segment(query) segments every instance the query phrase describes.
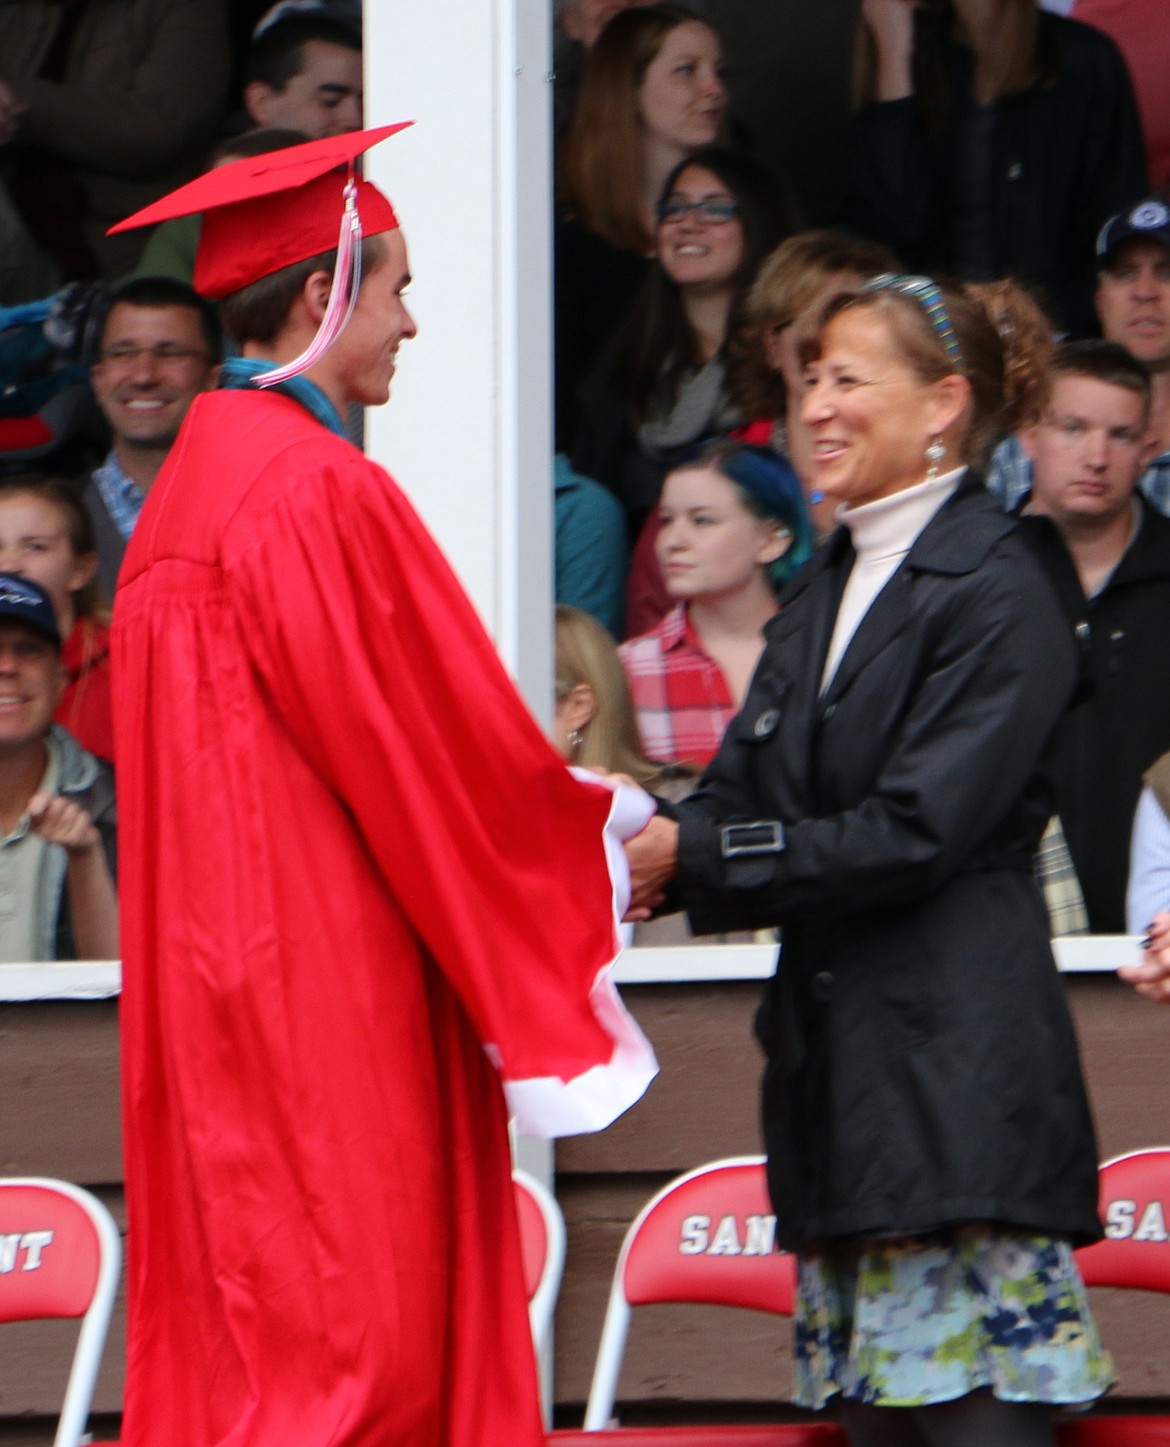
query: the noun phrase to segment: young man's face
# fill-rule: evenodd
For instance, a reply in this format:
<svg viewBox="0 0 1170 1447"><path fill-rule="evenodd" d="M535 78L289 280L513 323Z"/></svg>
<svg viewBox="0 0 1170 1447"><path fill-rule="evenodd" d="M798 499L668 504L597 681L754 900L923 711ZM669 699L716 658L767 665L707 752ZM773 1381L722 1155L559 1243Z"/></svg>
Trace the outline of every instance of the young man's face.
<svg viewBox="0 0 1170 1447"><path fill-rule="evenodd" d="M119 301L112 307L103 332L98 363L91 369L94 392L117 442L144 448L169 448L195 396L214 385L217 372L197 312L186 306L141 306Z"/></svg>
<svg viewBox="0 0 1170 1447"><path fill-rule="evenodd" d="M1147 409L1144 397L1132 390L1087 376L1061 375L1055 380L1049 405L1042 421L1020 435L1033 467L1032 509L1051 517L1059 526L1112 521L1128 508L1143 467Z"/></svg>
<svg viewBox="0 0 1170 1447"><path fill-rule="evenodd" d="M248 86L245 101L246 108L258 126L295 129L313 140L361 128L363 101L362 55L361 51L323 40L308 40L300 48L302 67L279 92L264 82L257 81Z"/></svg>
<svg viewBox="0 0 1170 1447"><path fill-rule="evenodd" d="M60 697L63 679L58 650L44 634L22 622L0 617L0 748L24 745L44 735L49 727Z"/></svg>
<svg viewBox="0 0 1170 1447"><path fill-rule="evenodd" d="M329 394L347 403L374 407L388 401L399 346L416 335L416 325L406 305L403 294L410 281L406 244L399 229L381 234L383 260L363 278L354 311L341 335L317 368Z"/></svg>
<svg viewBox="0 0 1170 1447"><path fill-rule="evenodd" d="M1153 366L1170 365L1170 249L1156 241L1137 238L1123 242L1109 257L1107 266L1101 270L1096 295L1096 307L1104 339L1121 344L1136 358Z"/></svg>

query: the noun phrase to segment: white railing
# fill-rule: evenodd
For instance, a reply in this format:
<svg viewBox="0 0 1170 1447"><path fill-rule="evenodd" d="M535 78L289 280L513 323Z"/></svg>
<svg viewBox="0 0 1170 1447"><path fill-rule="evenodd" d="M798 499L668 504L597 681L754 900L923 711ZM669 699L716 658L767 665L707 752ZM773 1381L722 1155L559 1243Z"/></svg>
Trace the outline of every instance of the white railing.
<svg viewBox="0 0 1170 1447"><path fill-rule="evenodd" d="M775 968L776 946L769 944L725 944L630 948L619 961L614 975L618 984L639 984L761 980L769 977ZM0 964L0 1002L101 999L116 997L120 990L120 963L115 961ZM1066 973L1104 973L1141 959L1141 940L1133 935L1063 937L1052 941L1058 969Z"/></svg>

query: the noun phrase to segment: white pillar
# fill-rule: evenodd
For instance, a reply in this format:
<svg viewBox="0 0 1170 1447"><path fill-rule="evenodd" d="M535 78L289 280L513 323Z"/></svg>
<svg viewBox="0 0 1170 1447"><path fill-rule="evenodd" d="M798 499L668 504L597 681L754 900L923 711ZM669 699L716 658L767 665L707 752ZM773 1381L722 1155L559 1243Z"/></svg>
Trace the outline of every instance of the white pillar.
<svg viewBox="0 0 1170 1447"><path fill-rule="evenodd" d="M412 118L417 124L371 152L367 173L389 194L400 214L415 278L408 295L420 332L401 352L390 405L367 413L367 449L409 493L464 581L537 716L545 722L551 710L551 613L550 128L550 0L373 0L365 6L366 125Z"/></svg>
<svg viewBox="0 0 1170 1447"><path fill-rule="evenodd" d="M547 724L552 709L552 476L550 199L551 187L550 0L368 0L364 8L365 123L370 126L411 118L417 124L370 152L366 174L389 194L402 221L414 278L408 296L420 335L401 350L390 405L366 413L366 449L407 491L459 574L538 719ZM515 1143L516 1162L548 1183L553 1153L546 1143L520 1137ZM546 1401L551 1400L551 1359L541 1367Z"/></svg>

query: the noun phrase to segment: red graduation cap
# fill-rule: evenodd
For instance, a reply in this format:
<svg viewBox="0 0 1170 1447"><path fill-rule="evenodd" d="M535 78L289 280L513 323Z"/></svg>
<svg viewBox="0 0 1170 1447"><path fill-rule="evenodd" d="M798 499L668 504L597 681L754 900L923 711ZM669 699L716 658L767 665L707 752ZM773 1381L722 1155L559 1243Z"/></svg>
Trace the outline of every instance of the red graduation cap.
<svg viewBox="0 0 1170 1447"><path fill-rule="evenodd" d="M111 234L194 213L204 213L193 278L195 289L205 297L219 299L285 267L338 247L343 218L352 207L360 220L360 236L370 236L397 228L398 222L390 202L371 183L353 178L354 162L369 148L413 123L408 121L305 143L215 168L112 227Z"/></svg>

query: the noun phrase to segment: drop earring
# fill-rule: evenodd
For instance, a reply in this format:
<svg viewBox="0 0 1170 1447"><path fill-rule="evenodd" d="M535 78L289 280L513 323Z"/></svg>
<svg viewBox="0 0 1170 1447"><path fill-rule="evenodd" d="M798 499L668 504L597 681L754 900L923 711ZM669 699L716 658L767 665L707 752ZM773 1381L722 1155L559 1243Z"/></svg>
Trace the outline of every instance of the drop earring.
<svg viewBox="0 0 1170 1447"><path fill-rule="evenodd" d="M939 474L940 466L945 456L946 449L940 438L936 437L930 443L925 451L925 458L928 465L926 476L927 481L934 480Z"/></svg>
<svg viewBox="0 0 1170 1447"><path fill-rule="evenodd" d="M571 729L568 735L568 740L572 758L576 758L583 740L583 734L581 730L575 729Z"/></svg>

